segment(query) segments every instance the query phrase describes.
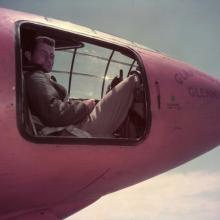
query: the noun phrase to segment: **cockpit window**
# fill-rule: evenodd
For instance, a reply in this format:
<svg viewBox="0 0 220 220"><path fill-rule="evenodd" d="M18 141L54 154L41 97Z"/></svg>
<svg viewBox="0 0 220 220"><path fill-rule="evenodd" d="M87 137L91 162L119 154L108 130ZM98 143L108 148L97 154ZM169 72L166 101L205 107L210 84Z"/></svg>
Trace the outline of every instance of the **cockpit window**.
<svg viewBox="0 0 220 220"><path fill-rule="evenodd" d="M98 143L127 145L137 143L145 138L150 126L149 110L150 104L146 78L146 74L141 62L135 53L129 49L103 41L56 29L39 24L28 23L23 22L18 24L17 61L20 67L17 80L19 85L17 93L18 101L18 125L22 135L31 141L45 143L76 143L78 144L91 143L100 144ZM120 124L107 135L103 135L101 130L96 133L84 126L84 122L90 120L91 114L87 100L93 100L92 109L99 105L102 100L116 91L122 81L134 80L136 86L132 90L131 94L132 98L128 106L125 110L124 114L118 113ZM27 59L26 52L33 50L34 39L38 36L45 36L55 40L55 55L53 67L49 77L49 83L52 89L45 88L52 93L53 98L49 97L41 99L44 104L36 104L39 100L35 93L30 95L28 91L31 81L30 77L36 69L36 65L32 61ZM66 110L66 105L72 105L73 102L78 103L75 108ZM60 84L66 92L66 98L57 88ZM65 116L65 111L72 111L77 117ZM46 81L44 70L40 67L41 77ZM111 111L115 109L112 106L108 113L106 109L106 116L111 116ZM105 130L106 122L111 123L111 118L101 125ZM66 123L66 117L70 118L70 123ZM104 111L100 106L96 111ZM117 108L115 102L110 104ZM77 115L77 111L82 111L83 113ZM44 100L49 100L49 104ZM38 88L35 83L34 87ZM40 109L44 109L43 113Z"/></svg>

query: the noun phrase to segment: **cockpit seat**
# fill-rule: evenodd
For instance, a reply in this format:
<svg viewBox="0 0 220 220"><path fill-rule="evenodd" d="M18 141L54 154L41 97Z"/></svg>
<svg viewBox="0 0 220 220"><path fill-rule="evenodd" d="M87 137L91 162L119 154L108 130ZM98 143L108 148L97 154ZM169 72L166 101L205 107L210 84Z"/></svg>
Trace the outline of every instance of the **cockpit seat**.
<svg viewBox="0 0 220 220"><path fill-rule="evenodd" d="M87 132L72 125L67 126L63 127L49 127L44 125L38 117L32 114L30 109L28 107L28 116L32 129L34 136L63 136L61 135L68 136L73 136L81 138L91 138L92 136Z"/></svg>

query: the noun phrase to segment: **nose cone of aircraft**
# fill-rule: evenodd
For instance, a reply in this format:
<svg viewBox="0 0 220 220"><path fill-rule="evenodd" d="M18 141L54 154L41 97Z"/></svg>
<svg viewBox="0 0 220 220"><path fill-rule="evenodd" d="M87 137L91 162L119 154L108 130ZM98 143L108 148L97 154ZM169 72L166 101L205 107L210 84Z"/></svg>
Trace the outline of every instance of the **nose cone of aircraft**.
<svg viewBox="0 0 220 220"><path fill-rule="evenodd" d="M150 95L152 118L152 125L150 131L150 136L152 136L153 146L158 145L160 150L170 155L168 159L171 160L171 157L177 157L184 162L210 150L220 144L220 80L210 76L207 74L187 64L156 53L142 53L141 55L145 68L150 91ZM151 150L154 151L155 147Z"/></svg>
<svg viewBox="0 0 220 220"><path fill-rule="evenodd" d="M174 130L182 130L185 135L185 143L189 142L191 146L195 146L194 148L195 152L203 152L207 151L220 144L220 81L201 72L193 68L192 69L182 70L177 71L174 75L173 82L173 86L169 90L169 94L167 98L166 109L171 113L173 113L173 121L172 121Z"/></svg>

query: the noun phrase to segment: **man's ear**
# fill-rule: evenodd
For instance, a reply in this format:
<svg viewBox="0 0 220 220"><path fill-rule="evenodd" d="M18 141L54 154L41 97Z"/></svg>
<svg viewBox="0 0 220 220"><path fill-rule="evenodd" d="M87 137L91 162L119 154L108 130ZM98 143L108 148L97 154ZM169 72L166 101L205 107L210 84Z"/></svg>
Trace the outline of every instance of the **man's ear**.
<svg viewBox="0 0 220 220"><path fill-rule="evenodd" d="M24 54L25 58L30 62L31 60L31 52L29 51L25 51Z"/></svg>

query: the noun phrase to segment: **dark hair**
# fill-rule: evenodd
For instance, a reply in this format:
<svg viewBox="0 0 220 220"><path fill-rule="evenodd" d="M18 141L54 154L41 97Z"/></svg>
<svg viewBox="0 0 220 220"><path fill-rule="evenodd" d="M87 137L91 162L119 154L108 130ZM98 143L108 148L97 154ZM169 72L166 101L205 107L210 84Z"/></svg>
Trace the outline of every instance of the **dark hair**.
<svg viewBox="0 0 220 220"><path fill-rule="evenodd" d="M55 47L55 40L51 38L44 36L39 36L35 38L32 46L31 51L32 51L36 48L37 44L42 43L44 43L52 47Z"/></svg>

